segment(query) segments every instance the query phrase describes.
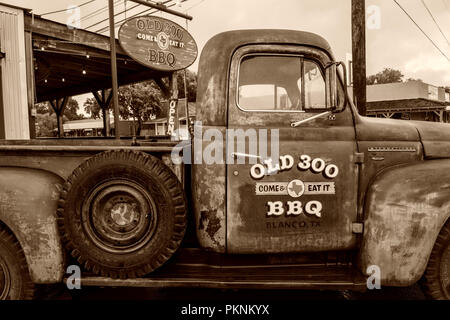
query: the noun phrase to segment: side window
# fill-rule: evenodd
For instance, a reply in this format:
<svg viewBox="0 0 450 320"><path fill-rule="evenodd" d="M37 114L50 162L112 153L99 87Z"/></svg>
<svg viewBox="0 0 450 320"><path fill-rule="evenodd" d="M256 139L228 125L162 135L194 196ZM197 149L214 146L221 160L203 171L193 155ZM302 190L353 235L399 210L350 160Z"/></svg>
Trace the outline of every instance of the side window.
<svg viewBox="0 0 450 320"><path fill-rule="evenodd" d="M315 61L304 59L303 57L290 55L248 55L241 60L239 69L237 102L240 108L246 111L280 111L303 112L326 108L326 100L325 81L320 67Z"/></svg>
<svg viewBox="0 0 450 320"><path fill-rule="evenodd" d="M321 71L319 67L315 62L309 61L304 62L305 69L305 73L304 77L305 83L305 97L306 109L324 109L326 105L325 81L322 75Z"/></svg>

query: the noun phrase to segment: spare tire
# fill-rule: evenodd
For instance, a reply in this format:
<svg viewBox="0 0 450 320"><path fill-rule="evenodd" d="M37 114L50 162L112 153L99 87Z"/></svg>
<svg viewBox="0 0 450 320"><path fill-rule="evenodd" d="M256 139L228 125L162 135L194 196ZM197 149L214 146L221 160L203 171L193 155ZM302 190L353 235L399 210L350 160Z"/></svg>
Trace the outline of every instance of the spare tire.
<svg viewBox="0 0 450 320"><path fill-rule="evenodd" d="M178 248L184 235L186 227L186 200L182 186L173 172L158 159L145 153L132 151L108 151L92 157L76 168L66 182L60 196L58 211L58 225L63 242L67 250L81 265L93 273L114 278L132 278L142 276L151 272L166 262Z"/></svg>

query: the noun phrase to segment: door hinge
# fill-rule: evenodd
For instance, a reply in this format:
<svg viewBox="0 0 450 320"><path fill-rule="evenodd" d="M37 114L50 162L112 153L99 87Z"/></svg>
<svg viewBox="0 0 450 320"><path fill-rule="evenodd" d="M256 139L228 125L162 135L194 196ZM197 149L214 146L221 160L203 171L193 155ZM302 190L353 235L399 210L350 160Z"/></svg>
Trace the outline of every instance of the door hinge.
<svg viewBox="0 0 450 320"><path fill-rule="evenodd" d="M362 234L364 230L364 225L363 223L355 222L353 223L352 224L352 233L357 234Z"/></svg>
<svg viewBox="0 0 450 320"><path fill-rule="evenodd" d="M355 153L355 163L359 164L363 164L364 162L364 158L365 154L363 153Z"/></svg>

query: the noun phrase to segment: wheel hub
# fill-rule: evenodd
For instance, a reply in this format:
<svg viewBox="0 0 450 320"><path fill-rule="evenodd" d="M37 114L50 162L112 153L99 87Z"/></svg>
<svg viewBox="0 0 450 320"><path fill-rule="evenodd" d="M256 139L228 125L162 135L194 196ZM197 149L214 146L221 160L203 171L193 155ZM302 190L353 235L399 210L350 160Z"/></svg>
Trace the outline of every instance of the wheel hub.
<svg viewBox="0 0 450 320"><path fill-rule="evenodd" d="M136 204L134 203L131 204L126 202L120 202L113 206L111 210L111 217L114 223L115 223L120 226L126 226L131 224L134 222L138 221L138 218L140 213L136 211Z"/></svg>
<svg viewBox="0 0 450 320"><path fill-rule="evenodd" d="M115 180L103 183L91 191L89 195L83 203L82 210L82 218L86 233L96 245L104 250L115 253L126 253L136 251L149 241L155 230L157 220L155 204L153 200L143 188L138 184L132 181L124 180Z"/></svg>

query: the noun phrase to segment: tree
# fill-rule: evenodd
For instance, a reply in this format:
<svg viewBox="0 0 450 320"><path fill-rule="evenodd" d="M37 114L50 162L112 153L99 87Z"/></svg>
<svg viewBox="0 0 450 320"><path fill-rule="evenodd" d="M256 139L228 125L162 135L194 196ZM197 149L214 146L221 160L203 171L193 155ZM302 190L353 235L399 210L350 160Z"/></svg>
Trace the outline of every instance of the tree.
<svg viewBox="0 0 450 320"><path fill-rule="evenodd" d="M102 115L101 108L96 99L94 97L92 98L87 98L83 105L84 107L85 112L89 114L92 118L96 119L101 118Z"/></svg>
<svg viewBox="0 0 450 320"><path fill-rule="evenodd" d="M119 104L119 114L121 118L125 120L132 119L136 119L138 124L136 134L139 135L142 128L143 123L149 119L151 115L157 116L161 113L161 109L163 98L160 88L152 81L144 81L146 82L137 83L125 86L119 88L118 94ZM100 118L102 113L101 108L95 98L88 98L84 104L84 110L94 118Z"/></svg>
<svg viewBox="0 0 450 320"><path fill-rule="evenodd" d="M64 115L66 116L69 121L74 120L79 120L84 119L84 115L81 115L77 113L78 109L79 109L79 105L77 101L71 97L70 97L68 101L64 111Z"/></svg>
<svg viewBox="0 0 450 320"><path fill-rule="evenodd" d="M367 85L379 84L394 83L398 83L403 81L404 76L401 72L401 71L389 68L385 68L384 70L374 75L367 77Z"/></svg>
<svg viewBox="0 0 450 320"><path fill-rule="evenodd" d="M48 113L41 113L37 112L35 123L36 127L36 136L39 137L54 137L55 135L55 131L54 131L57 127L56 115L51 115Z"/></svg>
<svg viewBox="0 0 450 320"><path fill-rule="evenodd" d="M197 74L189 70L186 70L187 95L188 101L189 102L195 102L196 100L197 84ZM178 79L177 79L180 97L184 98L185 97L184 88L184 72L180 72L178 75Z"/></svg>
<svg viewBox="0 0 450 320"><path fill-rule="evenodd" d="M57 127L57 121L55 113L52 107L49 102L42 102L35 105L37 114L35 123L36 127L36 137L51 137L55 136L55 131L54 131ZM84 116L77 113L79 106L77 101L73 98L69 98L63 114L63 122L73 120L79 120L84 118Z"/></svg>
<svg viewBox="0 0 450 320"><path fill-rule="evenodd" d="M406 81L406 82L413 81L418 81L423 82L423 80L419 78L419 79L412 78L408 78Z"/></svg>
<svg viewBox="0 0 450 320"><path fill-rule="evenodd" d="M53 110L49 103L50 102L44 102L42 103L38 103L35 105L37 114L45 114L53 112Z"/></svg>
<svg viewBox="0 0 450 320"><path fill-rule="evenodd" d="M137 120L138 124L136 134L140 135L143 123L145 121L149 120L152 115L158 116L162 112L161 106L163 98L160 88L152 81L148 81L121 87L118 93L119 103L119 112L121 117L126 120L131 118Z"/></svg>

